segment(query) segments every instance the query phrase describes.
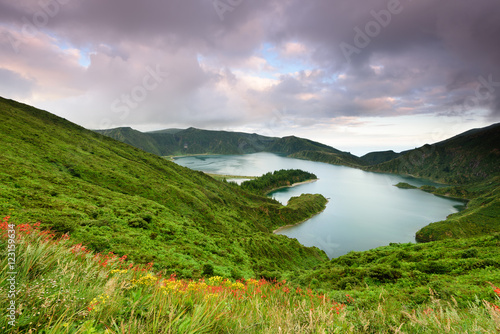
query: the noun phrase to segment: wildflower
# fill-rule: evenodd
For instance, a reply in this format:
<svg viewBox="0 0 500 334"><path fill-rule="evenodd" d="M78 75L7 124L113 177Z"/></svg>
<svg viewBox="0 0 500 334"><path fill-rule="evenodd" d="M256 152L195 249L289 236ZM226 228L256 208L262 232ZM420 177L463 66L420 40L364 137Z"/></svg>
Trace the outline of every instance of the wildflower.
<svg viewBox="0 0 500 334"><path fill-rule="evenodd" d="M124 269L125 270L116 269L114 271L113 269L110 273L112 274L116 273L120 274L124 274L128 272L128 270Z"/></svg>
<svg viewBox="0 0 500 334"><path fill-rule="evenodd" d="M209 283L212 285L217 285L221 282L223 281L223 277L219 276L214 276L209 278Z"/></svg>
<svg viewBox="0 0 500 334"><path fill-rule="evenodd" d="M208 300L216 298L219 296L217 293L212 293L208 294L204 296L204 300Z"/></svg>
<svg viewBox="0 0 500 334"><path fill-rule="evenodd" d="M235 283L234 282L231 286L231 289L236 290L243 290L245 289L245 285L239 282Z"/></svg>
<svg viewBox="0 0 500 334"><path fill-rule="evenodd" d="M134 285L140 285L153 286L157 281L159 279L151 274L148 274L148 275L140 277L139 279L135 279L131 280L131 283Z"/></svg>

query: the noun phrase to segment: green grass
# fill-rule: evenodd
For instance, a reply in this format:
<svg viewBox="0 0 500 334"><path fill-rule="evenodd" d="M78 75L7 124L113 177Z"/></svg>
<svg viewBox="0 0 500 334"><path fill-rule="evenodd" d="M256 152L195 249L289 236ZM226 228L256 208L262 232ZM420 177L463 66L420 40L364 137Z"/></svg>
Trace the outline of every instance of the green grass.
<svg viewBox="0 0 500 334"><path fill-rule="evenodd" d="M500 329L500 291L481 280L493 278L498 283L500 276L482 274L476 269L475 278L480 289L465 285L460 286L465 300L456 300L449 296L443 298L439 283L433 285L436 290L429 290L422 301L412 303L409 299L418 287L394 287L367 281L365 287L344 289L330 287L326 293L283 280L245 279L231 279L212 275L196 280L187 280L152 270L151 265L138 266L112 253L95 254L80 244L74 245L68 237L60 239L49 236L32 224L16 225L16 295L0 299L0 307L5 311L12 300L16 303L15 324L9 324L9 318L3 316L0 320L0 327L3 333L213 333L433 333L441 332L460 333L494 333ZM0 239L1 266L7 267L7 239L4 234ZM13 276L3 269L0 273L0 288L3 295L9 288L8 279ZM333 265L347 266L346 261L351 261L350 267L355 267L352 254ZM454 255L461 259L470 259L474 254L462 251ZM7 219L1 225L3 233L12 222ZM486 241L477 239L478 247ZM477 250L475 255L482 257L481 250ZM360 266L368 264L360 258Z"/></svg>

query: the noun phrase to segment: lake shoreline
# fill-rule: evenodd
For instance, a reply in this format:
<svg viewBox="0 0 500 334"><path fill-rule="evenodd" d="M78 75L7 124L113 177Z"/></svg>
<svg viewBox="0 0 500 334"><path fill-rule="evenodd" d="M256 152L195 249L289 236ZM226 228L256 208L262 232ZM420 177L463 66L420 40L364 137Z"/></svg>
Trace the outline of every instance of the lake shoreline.
<svg viewBox="0 0 500 334"><path fill-rule="evenodd" d="M274 234L281 231L282 230L299 225L322 213L326 210L326 206L329 202L328 198L327 201L325 204L325 208L322 210L307 218L301 221L294 224L285 225L280 227L273 231L271 232Z"/></svg>
<svg viewBox="0 0 500 334"><path fill-rule="evenodd" d="M185 163L200 170L210 166L211 172L218 171L243 175L264 174L274 170L295 168L308 171L317 175L321 182L301 188L270 186L271 190L265 192L269 197L273 197L285 205L290 198L305 193L318 193L329 199L328 210L312 212L293 221L275 225L269 228L270 233L287 236L323 250L330 256L339 256L354 250L359 251L371 249L394 242L404 243L415 242L415 233L432 222L445 220L450 214L458 212L457 204L463 207L463 200L450 197L443 197L424 191L414 192L410 191L404 192L393 186L399 182L405 182L418 187L426 185L442 188L436 182L423 178L413 178L399 174L376 172L318 162L289 158L267 153L236 156L219 155L204 159L191 158L185 161L181 159L175 161L181 165ZM356 235L356 246L347 241L352 235ZM418 208L423 205L430 208L424 212ZM300 225L314 217L313 223ZM370 209L362 209L362 204L366 203ZM297 186L304 183L298 181L290 186ZM308 179L305 183L315 182ZM322 242L327 237L329 242ZM231 166L226 170L224 166ZM400 207L407 208L402 211ZM416 204L415 200L421 201Z"/></svg>
<svg viewBox="0 0 500 334"><path fill-rule="evenodd" d="M299 185L311 183L315 182L319 180L319 178L315 179L313 179L300 182L294 183L290 185L274 188L270 190L265 193L265 196L267 196L271 193L277 190L281 189L294 187Z"/></svg>

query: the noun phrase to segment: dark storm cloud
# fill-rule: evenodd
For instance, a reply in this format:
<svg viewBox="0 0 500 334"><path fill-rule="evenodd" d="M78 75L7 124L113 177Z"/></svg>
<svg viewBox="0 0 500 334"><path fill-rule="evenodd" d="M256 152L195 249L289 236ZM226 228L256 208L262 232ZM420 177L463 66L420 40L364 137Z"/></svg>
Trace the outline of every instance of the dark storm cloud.
<svg viewBox="0 0 500 334"><path fill-rule="evenodd" d="M492 118L500 116L500 6L497 0L445 0L441 1L381 0L311 0L221 0L229 10L217 12L212 0L133 1L129 0L28 0L16 1L0 0L0 55L4 69L11 74L0 77L3 83L27 81L32 84L21 89L63 99L56 105L76 112L75 120L95 128L111 120L112 125L140 124L214 124L233 125L268 120L278 111L283 117L294 116L302 122L348 116L390 116L420 114L463 114L476 108L487 108ZM158 69L167 75L151 90L143 88L151 69ZM128 97L134 99L126 112L117 112L117 102ZM281 57L273 64L263 49L267 44ZM88 67L81 67L82 59L87 59Z"/></svg>
<svg viewBox="0 0 500 334"><path fill-rule="evenodd" d="M445 87L455 100L446 103L466 109L475 105L471 102L465 107L461 102L475 98L475 89L482 85L480 79L492 75L494 83L500 81L500 5L494 0L467 1L463 0L453 1L388 1L384 0L370 1L315 1L305 2L295 0L286 9L284 29L273 33L272 37L277 42L283 42L293 37L305 42L311 49L318 66L329 69L333 72L344 71L351 76L348 88L349 98L373 94L396 95L406 97L419 94L439 111L439 107L446 107L442 100L424 92L439 87ZM478 106L489 104L491 114L499 114L500 86L489 85L491 96L478 102ZM371 73L369 65L384 67L378 74ZM466 95L455 96L456 91L467 86L471 88L461 92ZM342 45L353 46L346 50ZM390 7L398 9L391 13ZM361 87L364 93L358 92Z"/></svg>

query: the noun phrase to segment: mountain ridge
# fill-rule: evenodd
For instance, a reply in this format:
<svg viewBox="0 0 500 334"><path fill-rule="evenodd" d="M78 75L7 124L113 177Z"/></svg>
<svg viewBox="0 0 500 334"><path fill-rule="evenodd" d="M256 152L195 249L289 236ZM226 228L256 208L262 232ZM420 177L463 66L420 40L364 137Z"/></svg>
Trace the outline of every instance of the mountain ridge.
<svg viewBox="0 0 500 334"><path fill-rule="evenodd" d="M168 156L198 154L244 154L262 152L285 154L292 157L300 158L310 151L323 153L334 157L339 163L353 166L366 164L356 156L321 143L291 135L282 138L265 136L253 133L212 130L204 130L191 127L186 129L177 131L168 129L151 132L141 132L128 128L118 128L103 130L93 130L95 131L157 155Z"/></svg>
<svg viewBox="0 0 500 334"><path fill-rule="evenodd" d="M447 184L466 184L481 181L500 174L500 166L498 162L500 158L500 122L483 128L472 129L445 140L432 144L426 144L418 148L402 152L395 158L375 165L364 167L366 171L385 172L415 176L430 179Z"/></svg>

